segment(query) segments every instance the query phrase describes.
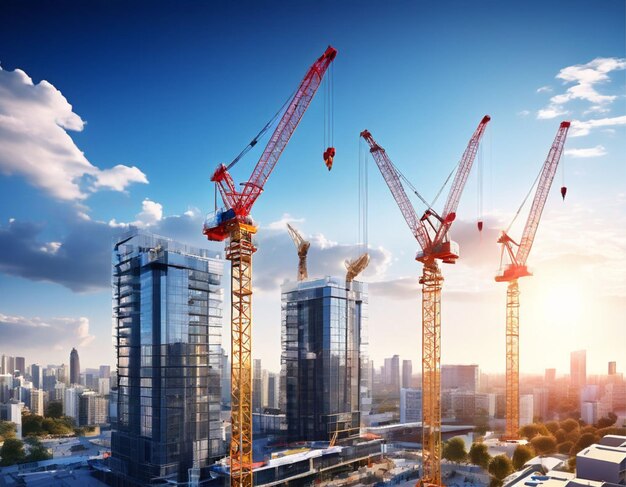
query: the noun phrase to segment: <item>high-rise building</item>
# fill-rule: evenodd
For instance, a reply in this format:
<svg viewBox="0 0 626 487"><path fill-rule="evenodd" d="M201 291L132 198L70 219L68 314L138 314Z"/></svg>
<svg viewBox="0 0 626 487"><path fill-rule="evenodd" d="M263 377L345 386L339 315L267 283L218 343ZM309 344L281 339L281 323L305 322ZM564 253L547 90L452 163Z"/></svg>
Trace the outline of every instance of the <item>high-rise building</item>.
<svg viewBox="0 0 626 487"><path fill-rule="evenodd" d="M0 374L0 404L8 402L11 397L13 386L13 375L9 374Z"/></svg>
<svg viewBox="0 0 626 487"><path fill-rule="evenodd" d="M31 374L33 386L34 388L39 389L43 388L43 369L41 365L37 364L31 364Z"/></svg>
<svg viewBox="0 0 626 487"><path fill-rule="evenodd" d="M44 396L45 392L40 389L32 388L30 396L30 404L29 408L33 414L41 416L45 415L44 414Z"/></svg>
<svg viewBox="0 0 626 487"><path fill-rule="evenodd" d="M545 371L545 377L544 379L547 384L551 384L555 382L556 378L556 369L554 368L546 368Z"/></svg>
<svg viewBox="0 0 626 487"><path fill-rule="evenodd" d="M402 365L402 387L407 389L411 387L412 379L412 360L403 360Z"/></svg>
<svg viewBox="0 0 626 487"><path fill-rule="evenodd" d="M98 377L101 378L110 378L111 374L111 369L110 365L100 365L99 369L99 373Z"/></svg>
<svg viewBox="0 0 626 487"><path fill-rule="evenodd" d="M267 407L275 409L279 407L279 375L271 372L268 375L268 396Z"/></svg>
<svg viewBox="0 0 626 487"><path fill-rule="evenodd" d="M612 361L608 362L608 375L612 376L615 375L616 375L617 371L616 367L616 363L615 361Z"/></svg>
<svg viewBox="0 0 626 487"><path fill-rule="evenodd" d="M61 382L68 386L70 385L69 380L68 370L67 365L63 364L57 368L57 378L58 382Z"/></svg>
<svg viewBox="0 0 626 487"><path fill-rule="evenodd" d="M19 371L19 374L23 376L26 372L25 359L24 357L15 357L15 371Z"/></svg>
<svg viewBox="0 0 626 487"><path fill-rule="evenodd" d="M284 397L289 439L329 441L335 434L339 439L358 435L360 424L360 341L361 327L366 318L367 289L365 284L355 281L347 288L345 279L328 277L327 278L284 284L282 288L282 373L286 390L280 394Z"/></svg>
<svg viewBox="0 0 626 487"><path fill-rule="evenodd" d="M532 394L524 394L520 395L519 408L519 416L520 426L523 426L534 423L534 403Z"/></svg>
<svg viewBox="0 0 626 487"><path fill-rule="evenodd" d="M224 454L220 416L220 381L223 260L209 256L209 251L185 246L165 238L132 231L120 238L113 249L113 303L118 379L116 420L113 425L111 466L117 485L143 485L167 480L185 482L189 480L188 469L198 467L205 479L208 475L208 466Z"/></svg>
<svg viewBox="0 0 626 487"><path fill-rule="evenodd" d="M78 422L79 426L84 426L99 425L107 423L108 411L108 400L104 397L93 391L86 391L81 394L79 398L79 415Z"/></svg>
<svg viewBox="0 0 626 487"><path fill-rule="evenodd" d="M456 389L460 391L470 392L474 393L478 392L480 386L479 381L480 374L478 365L441 365L441 386L442 390L451 389Z"/></svg>
<svg viewBox="0 0 626 487"><path fill-rule="evenodd" d="M82 389L78 387L72 387L64 390L64 394L63 409L65 416L73 418L76 424L80 423L79 422L79 399Z"/></svg>
<svg viewBox="0 0 626 487"><path fill-rule="evenodd" d="M106 377L108 378L99 378L98 381L98 393L103 396L105 396L109 394L110 390L110 378Z"/></svg>
<svg viewBox="0 0 626 487"><path fill-rule="evenodd" d="M400 359L398 355L394 355L394 356L390 358L386 358L384 361L384 388L389 392L393 394L399 398L401 381L400 374Z"/></svg>
<svg viewBox="0 0 626 487"><path fill-rule="evenodd" d="M70 354L70 385L72 386L76 385L80 385L80 365L79 356L77 351L74 347Z"/></svg>
<svg viewBox="0 0 626 487"><path fill-rule="evenodd" d="M8 374L13 375L15 371L16 364L15 357L10 356L6 355L2 355L0 362L0 374Z"/></svg>
<svg viewBox="0 0 626 487"><path fill-rule="evenodd" d="M418 389L402 388L400 396L400 423L422 422L422 390Z"/></svg>
<svg viewBox="0 0 626 487"><path fill-rule="evenodd" d="M571 352L570 365L570 384L574 387L578 388L583 387L586 383L586 350L580 350L578 351Z"/></svg>
<svg viewBox="0 0 626 487"><path fill-rule="evenodd" d="M229 407L231 402L231 372L229 356L224 349L221 349L221 401L223 406Z"/></svg>

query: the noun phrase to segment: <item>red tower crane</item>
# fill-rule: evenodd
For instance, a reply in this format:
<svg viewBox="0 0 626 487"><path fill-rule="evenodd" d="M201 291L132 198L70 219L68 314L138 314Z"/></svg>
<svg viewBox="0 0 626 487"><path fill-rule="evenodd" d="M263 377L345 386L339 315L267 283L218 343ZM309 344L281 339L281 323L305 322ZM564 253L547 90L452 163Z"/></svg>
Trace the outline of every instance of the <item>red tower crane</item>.
<svg viewBox="0 0 626 487"><path fill-rule="evenodd" d="M477 153L480 142L490 118L487 114L482 119L470 140L460 162L442 214L437 214L429 205L422 217L418 216L405 191L401 181L401 177L406 180L395 167L385 151L373 138L369 131L365 130L360 134L370 146L370 151L382 174L411 231L421 247L421 251L417 253L416 260L423 264L423 273L419 281L422 286L422 421L423 468L421 486L441 486L441 397L440 374L441 350L441 325L440 318L442 277L437 260L446 263L455 263L459 256L459 249L457 244L449 239L448 233L455 218L459 201Z"/></svg>
<svg viewBox="0 0 626 487"><path fill-rule="evenodd" d="M517 439L519 434L519 295L518 278L532 275L527 268L526 262L533 244L542 213L562 154L565 142L570 125L570 121L563 121L558 130L542 169L532 206L519 244L514 241L508 234L511 224L507 231L503 231L498 241L502 246L502 256L505 250L510 262L495 279L498 282L508 282L506 312L506 414L505 439ZM565 197L565 186L561 190L561 196ZM516 246L518 251L513 251Z"/></svg>
<svg viewBox="0 0 626 487"><path fill-rule="evenodd" d="M226 258L231 261L231 345L232 349L231 374L231 419L230 472L231 486L253 486L252 457L252 376L251 372L252 348L252 256L256 249L252 242L252 237L258 230L250 215L253 205L262 192L266 182L318 89L325 74L338 51L330 45L308 70L295 93L285 105L283 114L248 181L242 184L242 189L238 190L228 170L249 150L256 144L260 136L270 128L270 121L236 159L227 166L221 164L211 178L218 188L225 206L205 221L203 232L209 240L217 241L230 240L226 247Z"/></svg>

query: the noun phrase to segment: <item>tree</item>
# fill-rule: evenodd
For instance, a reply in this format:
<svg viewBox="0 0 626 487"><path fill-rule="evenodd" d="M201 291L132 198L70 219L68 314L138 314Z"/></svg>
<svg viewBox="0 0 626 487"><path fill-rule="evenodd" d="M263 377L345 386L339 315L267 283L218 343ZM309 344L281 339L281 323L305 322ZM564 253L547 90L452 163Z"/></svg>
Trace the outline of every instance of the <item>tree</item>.
<svg viewBox="0 0 626 487"><path fill-rule="evenodd" d="M557 446L557 452L561 454L569 455L570 451L571 451L573 446L574 446L574 443L570 441L564 441L566 442L559 443Z"/></svg>
<svg viewBox="0 0 626 487"><path fill-rule="evenodd" d="M22 434L25 436L38 436L43 434L43 430L42 425L43 421L43 417L33 414L22 414Z"/></svg>
<svg viewBox="0 0 626 487"><path fill-rule="evenodd" d="M63 414L63 407L61 401L50 401L45 411L45 417L50 418L60 418Z"/></svg>
<svg viewBox="0 0 626 487"><path fill-rule="evenodd" d="M488 472L496 479L501 481L513 472L513 466L511 460L505 455L504 454L493 457L489 463Z"/></svg>
<svg viewBox="0 0 626 487"><path fill-rule="evenodd" d="M546 422L545 425L546 429L552 434L554 435L559 429L559 423L556 421L548 421L550 422Z"/></svg>
<svg viewBox="0 0 626 487"><path fill-rule="evenodd" d="M52 455L48 450L41 442L38 438L34 437L29 437L26 441L29 445L29 453L25 461L32 462L51 459Z"/></svg>
<svg viewBox="0 0 626 487"><path fill-rule="evenodd" d="M456 463L459 463L465 460L467 456L467 453L465 449L465 444L462 439L457 437L458 438L453 438L448 441L444 443L442 454L443 458L444 458Z"/></svg>
<svg viewBox="0 0 626 487"><path fill-rule="evenodd" d="M469 455L469 459L472 464L477 465L481 467L486 470L488 468L491 457L489 455L487 446L483 443L473 443L470 448Z"/></svg>
<svg viewBox="0 0 626 487"><path fill-rule="evenodd" d="M560 422L560 428L564 430L565 430L566 433L569 433L578 428L579 428L579 423L575 420L570 418Z"/></svg>
<svg viewBox="0 0 626 487"><path fill-rule="evenodd" d="M512 463L515 470L520 470L530 459L534 457L534 452L529 446L520 444L515 448L512 458Z"/></svg>
<svg viewBox="0 0 626 487"><path fill-rule="evenodd" d="M559 428L554 434L555 438L556 438L558 443L562 443L562 442L566 441L567 434L565 430L561 428Z"/></svg>
<svg viewBox="0 0 626 487"><path fill-rule="evenodd" d="M7 421L0 421L0 442L2 442L6 439L10 438L14 438L16 433L16 426L14 423Z"/></svg>
<svg viewBox="0 0 626 487"><path fill-rule="evenodd" d="M548 435L550 434L546 427L542 424L533 423L528 425L523 426L520 430L520 436L524 437L530 440L538 435Z"/></svg>
<svg viewBox="0 0 626 487"><path fill-rule="evenodd" d="M530 441L535 451L539 455L544 455L556 452L557 441L554 436L546 435L538 435Z"/></svg>
<svg viewBox="0 0 626 487"><path fill-rule="evenodd" d="M581 451L591 445L595 443L598 439L593 433L583 433L578 440L574 445L570 451L570 456L575 456Z"/></svg>
<svg viewBox="0 0 626 487"><path fill-rule="evenodd" d="M602 428L606 428L612 426L616 423L617 419L617 417L613 412L609 412L607 416L607 417L600 418L597 423L597 427L600 429Z"/></svg>
<svg viewBox="0 0 626 487"><path fill-rule="evenodd" d="M9 438L4 441L3 445L0 449L0 466L7 466L22 462L25 460L26 456L24 449L24 445L21 440L14 438Z"/></svg>

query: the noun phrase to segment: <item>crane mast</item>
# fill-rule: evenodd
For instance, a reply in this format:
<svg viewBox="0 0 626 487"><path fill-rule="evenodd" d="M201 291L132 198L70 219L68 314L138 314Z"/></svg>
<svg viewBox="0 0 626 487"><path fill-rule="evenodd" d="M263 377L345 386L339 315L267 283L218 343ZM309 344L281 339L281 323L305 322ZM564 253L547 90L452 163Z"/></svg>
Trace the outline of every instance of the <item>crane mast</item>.
<svg viewBox="0 0 626 487"><path fill-rule="evenodd" d="M228 171L238 161L239 156L228 166L221 164L210 179L217 185L225 207L210 215L204 225L203 232L209 240L218 241L230 240L226 247L226 257L231 263L231 439L229 452L230 456L230 486L235 487L249 487L253 486L252 412L252 256L256 249L251 239L258 229L250 215L253 204L260 195L266 182L319 87L326 71L336 56L338 50L329 46L308 70L294 95L289 102L249 180L242 184L242 191L237 190L233 179ZM255 145L258 139L254 139L248 147Z"/></svg>
<svg viewBox="0 0 626 487"><path fill-rule="evenodd" d="M460 162L444 209L443 218L430 208L419 218L402 185L399 173L384 150L373 138L369 131L365 130L360 134L370 146L370 151L386 182L405 220L421 248L415 259L423 263L423 273L419 280L422 287L422 476L420 484L425 487L432 486L441 486L441 456L442 452L441 433L441 292L443 279L437 260L453 264L458 258L458 246L448 238L448 232L456 216L457 207L476 155L478 147L490 117L484 116L469 142Z"/></svg>
<svg viewBox="0 0 626 487"><path fill-rule="evenodd" d="M519 293L518 278L530 275L526 262L533 244L542 213L562 154L565 142L570 125L570 121L563 121L560 125L542 169L537 188L520 243L518 245L504 230L498 240L509 258L510 262L495 279L498 282L508 282L507 291L506 314L506 388L505 415L506 421L504 438L509 439L517 439L519 435L519 309ZM517 253L513 250L517 246Z"/></svg>

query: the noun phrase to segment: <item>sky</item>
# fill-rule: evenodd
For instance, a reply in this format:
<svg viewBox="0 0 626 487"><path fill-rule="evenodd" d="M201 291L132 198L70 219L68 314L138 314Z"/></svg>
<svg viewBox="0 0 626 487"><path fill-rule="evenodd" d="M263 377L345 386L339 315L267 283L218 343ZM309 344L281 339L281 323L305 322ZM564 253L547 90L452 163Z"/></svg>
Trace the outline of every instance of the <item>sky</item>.
<svg viewBox="0 0 626 487"><path fill-rule="evenodd" d="M83 366L113 363L110 272L111 248L116 236L131 226L220 252L224 245L205 241L201 233L204 214L213 209L214 189L209 179L217 164L230 162L282 105L314 60L331 44L339 50L333 69L335 163L331 173L324 167L324 86L312 103L252 211L259 228L254 271L254 354L270 371L280 368L280 284L296 277L297 256L284 224L291 221L311 242L309 275L344 275L343 261L364 249L359 188L367 159L368 244L372 262L361 278L369 284L369 340L375 365L395 354L419 364L421 347L418 248L373 161L367 156L358 134L366 127L422 195L431 201L461 156L474 129L485 113L492 116L450 234L462 247L459 263L443 267L442 363L478 363L485 372L504 372L505 286L492 280L500 265L499 231L508 227L541 168L561 120L573 123L529 260L535 276L521 280L521 372L539 373L549 366L567 374L571 350L586 349L589 373L604 373L611 359L626 373L626 75L625 4L619 1L517 2L286 2L133 2L7 1L0 3L0 293L0 353L27 357L27 363L67 363L71 347L78 348ZM236 181L246 181L260 155L263 142L231 171ZM521 236L529 205L525 205L510 232L514 238ZM226 319L222 341L227 349L229 331ZM565 202L558 193L561 185L569 187ZM475 227L478 217L486 223L480 234ZM414 197L416 212L426 208ZM446 190L434 207L441 210Z"/></svg>

